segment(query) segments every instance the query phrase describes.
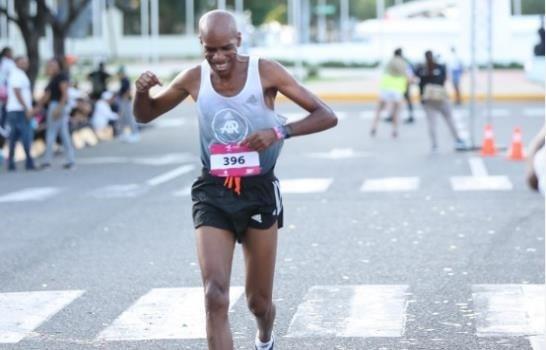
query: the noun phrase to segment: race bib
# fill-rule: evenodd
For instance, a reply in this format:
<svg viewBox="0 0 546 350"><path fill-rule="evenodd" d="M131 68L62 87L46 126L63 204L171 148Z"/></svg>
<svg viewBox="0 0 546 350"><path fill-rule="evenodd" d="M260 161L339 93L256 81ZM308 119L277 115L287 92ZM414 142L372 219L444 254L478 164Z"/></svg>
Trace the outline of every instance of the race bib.
<svg viewBox="0 0 546 350"><path fill-rule="evenodd" d="M210 153L210 174L214 176L225 177L232 176L236 176L240 177L257 175L261 173L260 161L258 152L251 149L245 146L233 145L214 144L209 147Z"/></svg>

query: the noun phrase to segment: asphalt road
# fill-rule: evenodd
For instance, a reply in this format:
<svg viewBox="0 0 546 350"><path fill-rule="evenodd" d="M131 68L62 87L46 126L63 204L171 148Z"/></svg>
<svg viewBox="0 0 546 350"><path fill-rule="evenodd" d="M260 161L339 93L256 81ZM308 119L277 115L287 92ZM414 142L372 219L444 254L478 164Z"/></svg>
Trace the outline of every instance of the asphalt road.
<svg viewBox="0 0 546 350"><path fill-rule="evenodd" d="M544 198L525 187L523 162L506 161L503 150L497 157L483 158L474 152L455 153L444 123L439 120L440 150L435 154L430 153L425 121L420 110L416 124L402 126L399 138L392 140L388 123L382 123L375 139L368 136L372 104L332 104L340 118L338 127L320 134L287 140L276 169L284 193L285 227L280 231L274 295L277 306L276 332L279 349L544 349ZM77 168L63 171L61 156L50 171L0 173L0 349L206 349L202 322L200 278L195 252L189 187L199 172L197 127L191 103L169 113L143 131L141 143L106 142L77 152ZM508 146L514 126L521 126L526 143L544 122L544 106L540 104L495 104L492 116L497 144ZM256 328L241 294L244 278L241 250L238 246L232 277L233 295L230 316L237 349L251 349ZM304 114L290 104L280 104L277 110L291 119ZM485 121L482 105L475 125L479 142ZM469 125L461 108L459 126Z"/></svg>

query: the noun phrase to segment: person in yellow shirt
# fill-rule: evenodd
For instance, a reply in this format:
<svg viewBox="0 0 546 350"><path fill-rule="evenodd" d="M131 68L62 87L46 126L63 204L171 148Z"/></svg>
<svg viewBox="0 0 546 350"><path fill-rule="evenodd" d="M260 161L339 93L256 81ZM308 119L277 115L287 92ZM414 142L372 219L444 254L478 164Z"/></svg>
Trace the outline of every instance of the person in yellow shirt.
<svg viewBox="0 0 546 350"><path fill-rule="evenodd" d="M379 102L376 109L374 119L370 131L372 137L376 135L381 113L384 109L390 105L390 114L392 117L392 137L395 138L398 136L398 123L400 107L401 107L407 85L410 78L408 71L409 68L407 63L402 56L402 49L398 48L394 52L393 56L386 65L380 81L380 85Z"/></svg>

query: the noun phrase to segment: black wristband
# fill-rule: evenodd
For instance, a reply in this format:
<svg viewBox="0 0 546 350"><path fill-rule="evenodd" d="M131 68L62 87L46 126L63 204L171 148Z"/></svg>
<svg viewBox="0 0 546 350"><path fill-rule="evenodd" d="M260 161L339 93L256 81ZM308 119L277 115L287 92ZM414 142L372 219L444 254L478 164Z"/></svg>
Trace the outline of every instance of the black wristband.
<svg viewBox="0 0 546 350"><path fill-rule="evenodd" d="M283 133L284 135L284 139L287 139L291 137L292 136L292 132L291 128L287 125L283 125L282 128Z"/></svg>

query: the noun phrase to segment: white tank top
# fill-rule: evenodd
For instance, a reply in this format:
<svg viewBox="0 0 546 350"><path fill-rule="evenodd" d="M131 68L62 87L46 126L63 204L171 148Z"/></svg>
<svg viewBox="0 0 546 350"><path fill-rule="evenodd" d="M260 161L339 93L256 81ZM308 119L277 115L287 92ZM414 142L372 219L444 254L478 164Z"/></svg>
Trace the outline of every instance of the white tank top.
<svg viewBox="0 0 546 350"><path fill-rule="evenodd" d="M265 103L259 72L259 58L250 56L248 66L247 77L244 87L237 95L230 97L223 96L213 89L211 78L211 68L205 59L201 65L201 81L196 105L198 114L202 164L205 169L210 170L210 153L209 148L211 144L237 144L253 132L258 130L271 128L282 125L284 121L271 109ZM284 142L280 141L275 143L265 150L259 153L260 163L262 174L271 170L274 166Z"/></svg>

